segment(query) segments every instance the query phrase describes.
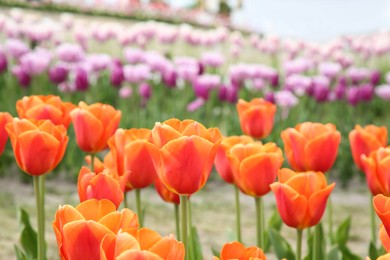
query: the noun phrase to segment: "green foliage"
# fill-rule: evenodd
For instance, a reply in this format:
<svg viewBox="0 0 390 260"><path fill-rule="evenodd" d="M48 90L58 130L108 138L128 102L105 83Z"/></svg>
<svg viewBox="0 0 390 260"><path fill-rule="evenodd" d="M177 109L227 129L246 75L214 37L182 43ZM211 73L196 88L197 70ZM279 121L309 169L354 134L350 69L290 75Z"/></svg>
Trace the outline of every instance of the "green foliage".
<svg viewBox="0 0 390 260"><path fill-rule="evenodd" d="M276 230L270 227L269 231L269 235L272 246L278 259L282 259L285 258L291 260L295 260L295 255L290 245L286 239Z"/></svg>
<svg viewBox="0 0 390 260"><path fill-rule="evenodd" d="M192 226L190 231L189 240L189 249L190 253L189 258L191 260L203 259L202 254L202 249L199 236L197 230L195 226Z"/></svg>
<svg viewBox="0 0 390 260"><path fill-rule="evenodd" d="M281 228L283 223L281 219L278 211L277 208L275 208L272 215L269 220L268 223L268 227L279 232L280 232ZM270 250L271 246L271 244L269 234L266 229L265 231L264 229L264 244L263 248L262 248L264 252L268 252Z"/></svg>
<svg viewBox="0 0 390 260"><path fill-rule="evenodd" d="M309 235L307 240L308 248L308 255L303 259L308 260L315 259L315 255L318 259L325 259L326 251L326 245L325 234L324 232L322 223L319 223L314 227L314 232L310 232L313 228L310 228L308 231Z"/></svg>
<svg viewBox="0 0 390 260"><path fill-rule="evenodd" d="M350 249L348 248L347 243L349 239L349 235L351 223L351 217L348 217L343 221L337 229L334 240L335 246L336 247L333 247L331 251L337 249L341 255L343 260L358 260L361 258L360 257L352 253Z"/></svg>
<svg viewBox="0 0 390 260"><path fill-rule="evenodd" d="M16 245L15 246L15 252L18 260L29 259L36 259L37 257L37 233L31 226L28 213L24 210L23 209L19 209L18 215L18 219L21 232L20 235L20 244L21 248Z"/></svg>

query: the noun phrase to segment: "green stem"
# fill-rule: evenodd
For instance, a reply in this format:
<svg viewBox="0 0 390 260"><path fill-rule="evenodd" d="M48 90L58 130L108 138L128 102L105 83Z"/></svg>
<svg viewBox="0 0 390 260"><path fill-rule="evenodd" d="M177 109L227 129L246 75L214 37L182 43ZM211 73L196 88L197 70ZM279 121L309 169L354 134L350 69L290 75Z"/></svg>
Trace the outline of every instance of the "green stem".
<svg viewBox="0 0 390 260"><path fill-rule="evenodd" d="M328 229L330 240L332 245L334 244L333 227L333 207L331 197L329 197L328 202Z"/></svg>
<svg viewBox="0 0 390 260"><path fill-rule="evenodd" d="M255 197L256 211L256 223L257 241L257 245L258 247L263 248L264 242L264 208L263 204L262 197Z"/></svg>
<svg viewBox="0 0 390 260"><path fill-rule="evenodd" d="M177 240L181 241L180 232L180 224L179 220L180 222L179 213L180 215L179 210L179 206L178 204L174 204L175 216L175 220L176 232Z"/></svg>
<svg viewBox="0 0 390 260"><path fill-rule="evenodd" d="M237 186L235 185L234 184L235 192L235 198L236 216L236 231L237 241L240 242L242 241L241 234L241 220L240 205L239 190Z"/></svg>
<svg viewBox="0 0 390 260"><path fill-rule="evenodd" d="M137 212L139 220L140 228L144 227L143 226L144 219L143 216L142 212L141 197L141 190L139 189L135 189L136 203Z"/></svg>
<svg viewBox="0 0 390 260"><path fill-rule="evenodd" d="M297 260L301 260L302 241L302 237L303 231L302 229L297 229L297 237L296 254L296 258ZM315 259L317 258L312 258Z"/></svg>
<svg viewBox="0 0 390 260"><path fill-rule="evenodd" d="M187 195L180 195L180 209L181 217L180 215L181 229L181 242L183 242L185 250L185 259L188 260L189 253L188 250L188 231L187 212L188 199Z"/></svg>
<svg viewBox="0 0 390 260"><path fill-rule="evenodd" d="M127 193L129 192L124 192L124 199L123 204L124 202L124 208L128 208L128 202Z"/></svg>
<svg viewBox="0 0 390 260"><path fill-rule="evenodd" d="M94 165L95 153L91 153L91 171L94 172Z"/></svg>
<svg viewBox="0 0 390 260"><path fill-rule="evenodd" d="M45 176L43 175L39 175L41 176L33 176L35 194L36 198L37 215L38 229L38 255L37 259L40 260L44 260L45 258L45 224L44 219L45 221L44 208L44 180Z"/></svg>
<svg viewBox="0 0 390 260"><path fill-rule="evenodd" d="M374 209L373 200L372 196L370 196L370 204L371 222L371 228L372 242L376 247L377 241L377 235L376 218L376 214Z"/></svg>
<svg viewBox="0 0 390 260"><path fill-rule="evenodd" d="M319 252L320 248L319 241L319 234L320 236L319 228L319 224L318 224L314 227L313 242L313 258L311 259L318 259L320 253Z"/></svg>

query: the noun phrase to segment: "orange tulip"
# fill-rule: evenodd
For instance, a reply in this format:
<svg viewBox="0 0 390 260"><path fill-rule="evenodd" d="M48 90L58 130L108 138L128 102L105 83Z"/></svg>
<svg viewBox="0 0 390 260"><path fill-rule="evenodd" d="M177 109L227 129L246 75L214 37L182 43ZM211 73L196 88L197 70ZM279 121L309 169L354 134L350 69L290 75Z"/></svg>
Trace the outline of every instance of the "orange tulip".
<svg viewBox="0 0 390 260"><path fill-rule="evenodd" d="M390 238L383 224L382 224L380 228L379 235L381 241L384 248L385 248L386 252L390 252Z"/></svg>
<svg viewBox="0 0 390 260"><path fill-rule="evenodd" d="M253 246L251 247L246 247L242 244L239 242L234 241L236 242L230 242L225 244L222 249L220 253L220 260L240 259L241 260L266 260L266 257L263 251L263 250L258 247ZM216 257L214 257L214 259L219 259Z"/></svg>
<svg viewBox="0 0 390 260"><path fill-rule="evenodd" d="M61 259L100 259L100 248L103 238L107 235L115 235L122 231L131 234L135 233L139 226L137 215L130 210L126 208L119 212L111 201L105 199L101 200L91 199L81 203L75 208L69 205L60 206L56 213L55 218L52 224L57 240L58 248Z"/></svg>
<svg viewBox="0 0 390 260"><path fill-rule="evenodd" d="M382 194L379 194L374 196L373 201L373 205L376 213L381 220L385 229L386 229L387 233L390 234L390 197L386 196Z"/></svg>
<svg viewBox="0 0 390 260"><path fill-rule="evenodd" d="M308 172L296 173L288 169L281 169L278 174L279 182L271 184L271 188L275 194L278 210L284 223L292 228L302 229L316 225L321 219L326 207L326 203L329 196L335 185L335 182L327 186L326 178L322 172Z"/></svg>
<svg viewBox="0 0 390 260"><path fill-rule="evenodd" d="M137 230L136 234L133 234L138 241L140 245L141 250L146 250L155 254L159 255L162 259L171 260L180 260L184 259L185 251L183 243L176 241L172 235L170 236L162 237L156 232L147 228L142 228Z"/></svg>
<svg viewBox="0 0 390 260"><path fill-rule="evenodd" d="M96 174L100 173L106 168L103 162L96 156L94 158L94 171ZM91 168L91 157L92 156L88 155L84 157L84 159L89 168Z"/></svg>
<svg viewBox="0 0 390 260"><path fill-rule="evenodd" d="M381 256L376 259L378 260L390 260L390 253L386 253L386 254Z"/></svg>
<svg viewBox="0 0 390 260"><path fill-rule="evenodd" d="M255 197L259 197L265 195L271 190L269 185L275 182L278 172L283 162L283 154L281 149L277 147L275 143L268 143L263 145L260 141L247 144L238 144L232 147L227 153L227 158L229 159L234 175L234 179L237 185L243 193Z"/></svg>
<svg viewBox="0 0 390 260"><path fill-rule="evenodd" d="M108 142L110 150L110 154L105 161L108 165L113 165L113 167L120 176L124 175L126 172L129 173L127 184L128 189L139 189L144 188L152 184L157 177L152 158L153 155L157 153L157 148L151 141L151 130L147 129L129 129L131 130L118 129ZM111 160L111 163L106 161Z"/></svg>
<svg viewBox="0 0 390 260"><path fill-rule="evenodd" d="M59 96L49 95L45 96L41 95L33 95L28 97L24 97L16 102L16 107L19 118L25 118L30 119L43 120L47 119L52 121L55 125L63 124L67 129L71 121L69 113L77 106L69 102L63 102Z"/></svg>
<svg viewBox="0 0 390 260"><path fill-rule="evenodd" d="M5 112L0 112L0 156L4 151L5 147L8 137L5 127L6 124L12 121L12 117L9 113Z"/></svg>
<svg viewBox="0 0 390 260"><path fill-rule="evenodd" d="M349 137L350 145L353 157L355 163L359 169L363 170L363 164L361 161L362 154L368 156L371 152L376 150L381 147L385 147L387 144L387 127L378 127L374 125L369 125L362 128L361 126L357 125L354 130L349 133Z"/></svg>
<svg viewBox="0 0 390 260"><path fill-rule="evenodd" d="M370 190L373 195L382 194L387 195L385 196L390 196L390 147L382 148L381 146L379 149L373 152L368 156L362 155L361 164L362 162L363 169L366 176L367 183Z"/></svg>
<svg viewBox="0 0 390 260"><path fill-rule="evenodd" d="M79 172L78 183L78 191L80 202L94 198L99 200L102 199L107 199L114 203L117 209L119 207L124 198L124 187L125 183L121 184L118 179L110 175L109 171L107 169L102 172L98 174L93 172L87 167L83 166Z"/></svg>
<svg viewBox="0 0 390 260"><path fill-rule="evenodd" d="M121 111L115 109L111 106L106 104L96 103L88 106L85 102L80 102L78 108L73 109L70 114L71 120L72 120L76 136L77 143L80 149L88 153L96 153L104 150L107 146L107 141L114 133L118 127L121 116Z"/></svg>
<svg viewBox="0 0 390 260"><path fill-rule="evenodd" d="M231 168L230 163L227 157L226 156L227 151L232 147L235 145L240 143L245 144L252 142L254 142L252 138L248 136L231 136L229 137L224 137L221 142L216 155L214 163L216 169L218 173L225 182L229 183L234 184L234 179L233 172Z"/></svg>
<svg viewBox="0 0 390 260"><path fill-rule="evenodd" d="M66 134L66 128L62 125L54 125L50 120L42 120L40 121L14 118L11 122L6 125L6 129L9 135L17 163L22 170L28 174L33 176L42 175L51 171L57 166L62 159L64 155L68 141L68 137Z"/></svg>
<svg viewBox="0 0 390 260"><path fill-rule="evenodd" d="M190 195L200 190L205 184L211 172L217 149L222 137L220 131L216 128L207 129L201 124L192 120L187 120L181 121L177 119L171 119L161 123L157 123L152 131L153 142L160 148L158 153L154 158L157 173L160 179L169 190L180 195Z"/></svg>
<svg viewBox="0 0 390 260"><path fill-rule="evenodd" d="M327 172L332 166L337 156L338 148L341 139L341 135L336 129L335 125L331 124L325 124L307 122L299 124L294 128L288 128L281 133L282 141L283 139L285 153L289 163L294 170L299 171L316 171Z"/></svg>
<svg viewBox="0 0 390 260"><path fill-rule="evenodd" d="M172 203L179 205L180 203L180 198L178 194L172 192L166 188L159 178L156 178L154 185L157 192L164 201Z"/></svg>
<svg viewBox="0 0 390 260"><path fill-rule="evenodd" d="M259 98L255 98L248 102L241 99L240 98L236 106L239 118L241 128L244 133L255 138L264 138L268 136L271 132L273 127L274 120L274 116L276 111L276 105L263 99Z"/></svg>

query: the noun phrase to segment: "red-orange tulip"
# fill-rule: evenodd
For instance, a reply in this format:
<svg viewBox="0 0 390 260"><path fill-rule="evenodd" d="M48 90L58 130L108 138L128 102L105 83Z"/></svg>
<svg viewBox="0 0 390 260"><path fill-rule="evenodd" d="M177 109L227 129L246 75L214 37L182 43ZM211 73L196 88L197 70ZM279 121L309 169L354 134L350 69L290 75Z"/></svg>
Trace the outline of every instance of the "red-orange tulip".
<svg viewBox="0 0 390 260"><path fill-rule="evenodd" d="M371 153L368 157L362 154L361 164L362 162L363 169L366 176L367 184L370 190L373 195L382 194L387 195L385 196L390 196L390 147L382 148L382 147L377 150Z"/></svg>
<svg viewBox="0 0 390 260"><path fill-rule="evenodd" d="M164 201L172 203L179 205L180 203L180 198L178 194L174 193L167 189L163 183L161 182L159 178L156 178L154 185L157 192Z"/></svg>
<svg viewBox="0 0 390 260"><path fill-rule="evenodd" d="M94 158L94 172L97 174L102 172L106 167L102 161L96 156ZM84 159L89 168L91 168L91 157L92 156L88 155L84 157Z"/></svg>
<svg viewBox="0 0 390 260"><path fill-rule="evenodd" d="M328 185L324 174L320 172L308 172L296 173L288 169L281 169L279 172L279 182L271 184L271 188L275 194L278 210L284 223L289 226L294 228L301 229L307 228L318 224L321 219L326 207L327 200L336 183Z"/></svg>
<svg viewBox="0 0 390 260"><path fill-rule="evenodd" d="M275 143L268 143L264 145L260 142L254 142L247 144L238 144L232 147L227 153L227 158L229 159L234 175L234 180L241 191L248 195L255 197L259 197L265 195L271 190L269 185L275 182L278 172L283 162L283 154L281 149L277 147Z"/></svg>
<svg viewBox="0 0 390 260"><path fill-rule="evenodd" d="M139 189L144 188L152 184L157 177L152 158L156 154L158 149L156 147L151 141L151 130L147 129L129 129L131 130L118 129L108 142L110 150L110 154L106 157L105 162L108 165L112 165L116 172L121 176L128 172L129 174L127 184L128 189Z"/></svg>
<svg viewBox="0 0 390 260"><path fill-rule="evenodd" d="M8 137L8 133L6 132L5 125L10 122L12 121L12 117L9 113L5 112L0 112L0 156L4 151L5 147Z"/></svg>
<svg viewBox="0 0 390 260"><path fill-rule="evenodd" d="M96 153L104 150L107 146L107 141L114 133L118 127L121 116L121 111L115 109L111 106L106 104L96 103L88 106L85 102L80 102L78 107L72 110L70 114L73 124L76 136L77 143L80 149L88 153Z"/></svg>
<svg viewBox="0 0 390 260"><path fill-rule="evenodd" d="M225 182L229 183L234 184L234 179L233 172L228 159L226 156L227 151L232 147L235 145L240 143L245 144L252 142L254 142L252 138L248 136L231 136L229 137L224 137L221 142L216 155L214 163L216 169L218 173Z"/></svg>
<svg viewBox="0 0 390 260"><path fill-rule="evenodd" d="M258 247L253 246L251 247L246 247L242 244L238 242L229 242L224 245L220 253L220 260L229 260L233 259L248 260L266 260L266 257L263 251L263 250ZM213 258L216 260L219 258L215 257Z"/></svg>
<svg viewBox="0 0 390 260"><path fill-rule="evenodd" d="M47 119L52 121L55 125L63 124L67 129L71 121L69 113L77 106L69 102L63 102L59 96L49 95L45 96L41 95L32 95L34 96L24 97L16 102L16 107L19 118L25 118L30 119L43 120Z"/></svg>
<svg viewBox="0 0 390 260"><path fill-rule="evenodd" d="M383 246L385 248L386 252L390 252L390 238L384 226L385 225L381 225L379 233L379 236Z"/></svg>
<svg viewBox="0 0 390 260"><path fill-rule="evenodd" d="M341 139L341 135L336 129L335 125L331 124L325 124L307 122L299 124L294 128L288 128L281 133L282 141L283 139L285 153L289 163L294 170L299 171L320 171L325 173L332 167L337 156L338 148Z"/></svg>
<svg viewBox="0 0 390 260"><path fill-rule="evenodd" d="M55 125L49 120L42 120L40 121L14 118L11 122L6 125L6 129L9 135L17 163L22 170L28 174L33 176L42 175L51 171L57 166L62 159L64 155L68 141L68 137L66 134L66 128L62 125Z"/></svg>
<svg viewBox="0 0 390 260"><path fill-rule="evenodd" d="M100 249L103 238L107 235L115 235L122 231L131 234L135 233L139 226L137 215L130 210L125 208L121 211L116 211L115 205L111 201L103 199L99 201L95 199L91 199L81 203L75 208L69 205L61 206L57 211L52 226L55 232L59 252L61 259L100 259Z"/></svg>
<svg viewBox="0 0 390 260"><path fill-rule="evenodd" d="M200 190L205 184L211 172L217 149L222 137L220 131L216 128L207 129L201 124L192 120L187 120L181 121L177 119L171 119L161 123L157 123L152 131L153 142L160 148L159 153L154 159L157 172L159 177L165 186L170 190L180 195L190 195Z"/></svg>
<svg viewBox="0 0 390 260"><path fill-rule="evenodd" d="M264 138L268 136L271 132L273 127L274 120L274 116L276 111L276 105L263 99L259 98L255 98L248 102L241 99L238 102L236 106L237 110L242 131L247 135L251 136L255 138Z"/></svg>
<svg viewBox="0 0 390 260"><path fill-rule="evenodd" d="M390 197L386 196L382 194L379 194L374 196L373 201L373 205L376 213L381 220L385 229L386 229L387 233L390 234Z"/></svg>
<svg viewBox="0 0 390 260"><path fill-rule="evenodd" d="M124 198L124 191L123 191L125 183L121 184L118 179L112 176L107 169L102 172L97 174L93 172L87 167L83 166L79 172L78 183L78 191L80 202L94 198L99 200L102 199L107 199L114 203L117 209L119 207Z"/></svg>
<svg viewBox="0 0 390 260"><path fill-rule="evenodd" d="M353 157L355 163L359 169L363 170L363 164L361 161L362 154L368 156L372 152L376 150L381 147L385 147L387 144L387 127L378 127L374 125L368 125L363 128L361 126L357 125L354 130L349 133L349 137L350 145Z"/></svg>

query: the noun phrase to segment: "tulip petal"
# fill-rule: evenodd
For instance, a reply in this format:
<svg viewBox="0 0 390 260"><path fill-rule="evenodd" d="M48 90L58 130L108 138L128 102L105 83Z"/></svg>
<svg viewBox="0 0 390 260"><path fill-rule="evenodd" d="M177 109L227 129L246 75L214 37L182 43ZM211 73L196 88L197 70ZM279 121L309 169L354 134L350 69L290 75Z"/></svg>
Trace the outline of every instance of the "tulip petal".
<svg viewBox="0 0 390 260"><path fill-rule="evenodd" d="M103 217L108 214L116 211L116 208L114 204L110 201L106 199L99 200L95 199L91 199L83 202L79 204L76 208L84 217L87 220L91 220L98 221Z"/></svg>
<svg viewBox="0 0 390 260"><path fill-rule="evenodd" d="M148 250L155 244L159 241L161 240L161 236L156 232L150 229L146 228L142 228L138 230L137 235L137 239L139 242L142 251L143 250Z"/></svg>
<svg viewBox="0 0 390 260"><path fill-rule="evenodd" d="M281 137L283 141L284 145L284 150L289 163L291 167L292 168L297 171L305 171L305 166L301 160L306 157L305 156L305 146L306 142L307 142L305 137L295 129L291 128L285 130L281 133Z"/></svg>
<svg viewBox="0 0 390 260"><path fill-rule="evenodd" d="M183 243L177 241L172 237L163 237L155 244L151 247L150 246L149 251L154 253L158 255L162 258L164 259L175 260L183 260L185 255L185 251Z"/></svg>
<svg viewBox="0 0 390 260"><path fill-rule="evenodd" d="M101 121L94 115L87 110L83 110L76 108L71 112L71 116L75 131L76 135L76 139L77 143L81 149L87 152L96 152L97 146L101 141L103 137L104 127Z"/></svg>
<svg viewBox="0 0 390 260"><path fill-rule="evenodd" d="M223 247L221 251L220 258L220 260L237 259L241 259L245 256L246 250L243 244L242 244L238 242L229 242L231 243L226 243Z"/></svg>
<svg viewBox="0 0 390 260"><path fill-rule="evenodd" d="M159 256L151 252L147 251L129 250L126 251L116 258L116 260L126 260L130 259L135 260L161 260L163 259Z"/></svg>
<svg viewBox="0 0 390 260"><path fill-rule="evenodd" d="M326 208L326 204L329 196L335 186L335 182L323 189L313 194L309 199L308 207L309 217L309 222L307 226L308 227L314 226L314 225L318 224L322 217Z"/></svg>

